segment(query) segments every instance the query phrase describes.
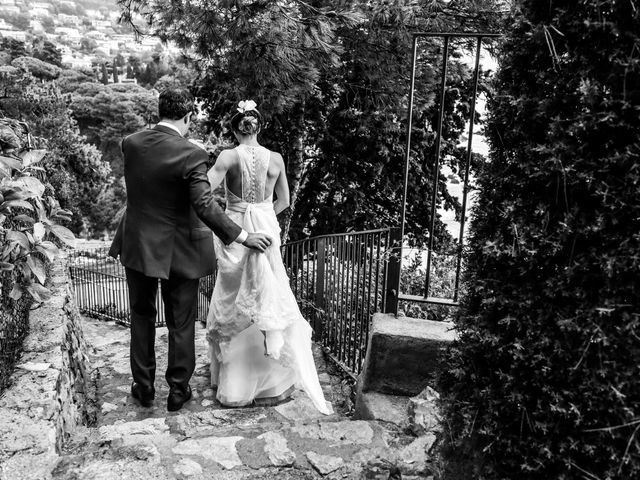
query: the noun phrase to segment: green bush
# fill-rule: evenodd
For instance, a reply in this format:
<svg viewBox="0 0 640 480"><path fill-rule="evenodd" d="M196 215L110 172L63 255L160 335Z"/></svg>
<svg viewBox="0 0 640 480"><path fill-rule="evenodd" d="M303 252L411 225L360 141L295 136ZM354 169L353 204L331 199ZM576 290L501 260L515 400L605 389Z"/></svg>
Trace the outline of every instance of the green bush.
<svg viewBox="0 0 640 480"><path fill-rule="evenodd" d="M500 65L487 128L492 157L478 177L479 193L469 246L466 299L457 325L460 337L450 352L448 367L441 379L450 471L458 470L458 479L640 479L640 206L640 9L631 2L604 2L597 0L544 2L516 1L507 36L499 51Z"/></svg>
<svg viewBox="0 0 640 480"><path fill-rule="evenodd" d="M58 253L58 246L62 244L72 244L74 240L73 234L58 222L68 222L70 213L62 209L52 195L52 187L42 182L46 179L41 163L46 162L47 151L34 148L34 140L26 123L1 117L0 122L0 393L7 385L29 327L29 309L34 302L41 303L51 296L46 284L50 274L50 264Z"/></svg>

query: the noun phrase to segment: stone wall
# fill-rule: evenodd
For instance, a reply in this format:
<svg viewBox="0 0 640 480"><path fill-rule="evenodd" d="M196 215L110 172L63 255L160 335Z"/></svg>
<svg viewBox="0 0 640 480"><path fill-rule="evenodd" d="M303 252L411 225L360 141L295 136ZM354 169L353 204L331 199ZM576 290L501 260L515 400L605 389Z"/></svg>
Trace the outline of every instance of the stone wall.
<svg viewBox="0 0 640 480"><path fill-rule="evenodd" d="M66 266L66 258L62 257L53 264L50 288L53 295L49 301L30 312L30 331L24 342L24 349L11 380L11 384L0 399L0 479L46 479L57 461L64 441L77 425L91 422L92 412L93 385L87 354L87 346L83 335L80 316L74 301Z"/></svg>

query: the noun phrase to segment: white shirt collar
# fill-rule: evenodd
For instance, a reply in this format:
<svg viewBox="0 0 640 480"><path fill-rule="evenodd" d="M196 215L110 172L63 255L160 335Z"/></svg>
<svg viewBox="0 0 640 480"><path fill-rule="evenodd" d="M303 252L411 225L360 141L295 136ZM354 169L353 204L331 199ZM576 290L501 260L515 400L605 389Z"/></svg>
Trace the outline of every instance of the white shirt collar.
<svg viewBox="0 0 640 480"><path fill-rule="evenodd" d="M181 132L180 131L177 127L172 124L171 124L167 122L161 121L157 123L158 126L162 126L168 128L169 128L175 131L182 136Z"/></svg>

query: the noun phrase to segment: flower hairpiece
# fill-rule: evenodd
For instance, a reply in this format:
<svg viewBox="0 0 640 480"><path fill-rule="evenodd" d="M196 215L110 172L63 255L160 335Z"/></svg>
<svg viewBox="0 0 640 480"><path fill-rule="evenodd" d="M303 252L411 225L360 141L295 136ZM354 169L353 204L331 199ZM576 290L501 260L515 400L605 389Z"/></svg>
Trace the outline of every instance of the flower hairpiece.
<svg viewBox="0 0 640 480"><path fill-rule="evenodd" d="M256 110L257 105L255 101L251 100L250 100L239 101L237 110L241 113L245 113L249 111Z"/></svg>

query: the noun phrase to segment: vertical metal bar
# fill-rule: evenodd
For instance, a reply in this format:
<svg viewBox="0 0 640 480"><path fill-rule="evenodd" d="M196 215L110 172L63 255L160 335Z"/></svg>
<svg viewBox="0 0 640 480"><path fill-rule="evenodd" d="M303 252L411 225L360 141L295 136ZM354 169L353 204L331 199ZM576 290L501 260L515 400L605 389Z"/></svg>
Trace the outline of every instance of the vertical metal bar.
<svg viewBox="0 0 640 480"><path fill-rule="evenodd" d="M345 343L346 356L347 360L346 362L348 366L352 366L352 361L351 352L353 343L355 340L355 336L357 320L358 284L358 278L356 275L356 270L359 263L357 246L358 248L358 234L353 234L350 249L351 262L349 264L349 268L351 272L351 285L348 289L350 311L348 318L347 340Z"/></svg>
<svg viewBox="0 0 640 480"><path fill-rule="evenodd" d="M363 260L362 253L362 238L366 238L367 234L358 236L358 241L356 242L357 252L356 277L355 292L355 302L354 329L352 339L351 368L355 369L357 363L356 360L360 342L359 341L359 336L362 330L361 326L362 322L363 310L362 306L364 302L364 283L361 278L361 268ZM362 296L360 294L362 284Z"/></svg>
<svg viewBox="0 0 640 480"><path fill-rule="evenodd" d="M449 44L450 36L444 36L443 59L443 63L441 81L440 104L438 120L436 143L433 173L433 189L431 201L431 212L426 271L425 286L425 297L429 296L430 273L431 269L431 261L434 239L436 211L436 205L438 189L440 164L440 157L443 119L446 84Z"/></svg>
<svg viewBox="0 0 640 480"><path fill-rule="evenodd" d="M336 338L336 343L339 359L343 361L342 354L342 349L340 344L340 340L344 332L345 312L345 278L346 280L345 269L346 245L344 236L340 236L340 267L339 271L340 281L340 302L339 328L338 334Z"/></svg>
<svg viewBox="0 0 640 480"><path fill-rule="evenodd" d="M91 305L92 311L97 314L98 312L96 308L97 299L96 282L95 273L92 268L89 272L89 273L91 277L91 290L92 290L91 294L92 298Z"/></svg>
<svg viewBox="0 0 640 480"><path fill-rule="evenodd" d="M354 282L355 266L357 262L355 246L357 234L349 236L349 248L348 252L349 256L348 268L347 287L347 293L348 315L346 319L346 332L344 345L345 353L345 363L349 365L350 346L353 333L353 328L355 308L354 303L354 293L355 287Z"/></svg>
<svg viewBox="0 0 640 480"><path fill-rule="evenodd" d="M385 270L385 286L384 290L385 300L385 304L384 313L392 313L397 315L398 309L398 299L400 292L401 270L402 240L403 238L400 229L395 228L391 230L388 243L388 247L390 247L390 254Z"/></svg>
<svg viewBox="0 0 640 480"><path fill-rule="evenodd" d="M374 267L374 257L373 253L374 245L374 237L372 234L368 239L370 239L371 246L370 250L368 246L369 241L365 244L367 255L368 264L366 306L365 316L363 325L361 329L361 340L359 345L358 368L358 373L361 367L363 359L363 352L366 347L367 337L367 327L370 321L371 315L375 310L375 306L371 309L372 285L372 275Z"/></svg>
<svg viewBox="0 0 640 480"><path fill-rule="evenodd" d="M328 293L326 297L328 302L327 309L327 315L325 327L325 337L326 341L325 344L328 348L331 342L333 317L334 315L333 311L334 307L335 297L335 252L333 245L333 240L331 236L327 240L330 250L327 252L331 255L328 263L330 263L330 272L326 275L327 281L325 285Z"/></svg>
<svg viewBox="0 0 640 480"><path fill-rule="evenodd" d="M319 310L324 310L325 306L324 298L325 294L324 281L325 283L325 238L321 238L316 241L317 274L315 283L316 283L314 299L314 303ZM322 315L315 312L314 328L316 340L323 338L323 334Z"/></svg>
<svg viewBox="0 0 640 480"><path fill-rule="evenodd" d="M311 276L312 286L311 299L312 297L315 307L316 307L313 312L313 339L318 342L318 337L317 328L318 318L317 309L320 308L317 299L317 273L318 251L318 239L313 239L313 251L311 265L312 272Z"/></svg>
<svg viewBox="0 0 640 480"><path fill-rule="evenodd" d="M477 38L475 65L473 84L472 102L470 102L472 106L471 110L469 131L466 158L463 188L463 197L462 201L460 225L456 264L456 273L453 299L456 303L458 300L460 277L463 249L463 243L467 202L469 174L470 170L470 165L472 154L472 146L473 132L475 121L475 110L477 99L477 93L479 78L479 74L480 58L482 42L482 35Z"/></svg>
<svg viewBox="0 0 640 480"><path fill-rule="evenodd" d="M379 257L383 243L385 244L385 249L389 249L389 232L385 232L385 242L382 242L382 236L378 237L378 263L376 269L376 307L378 304L378 293L380 293L381 312L387 312L387 272L387 262ZM382 279L380 276L380 267L382 264Z"/></svg>
<svg viewBox="0 0 640 480"><path fill-rule="evenodd" d="M336 267L336 250L334 244L335 239L330 236L329 241L331 248L331 268L330 275L326 275L327 281L326 285L327 289L331 293L328 297L330 304L327 310L327 325L329 329L326 335L326 346L329 347L332 341L332 333L334 326L335 318L336 292L337 288Z"/></svg>
<svg viewBox="0 0 640 480"><path fill-rule="evenodd" d="M334 298L335 304L335 309L332 328L331 350L335 355L335 346L337 335L337 331L339 327L340 305L340 261L341 249L339 237L333 237L335 244L335 268L334 272L335 292Z"/></svg>
<svg viewBox="0 0 640 480"><path fill-rule="evenodd" d="M343 359L343 347L344 343L342 339L344 335L347 312L345 293L349 285L345 285L348 280L347 262L346 258L348 254L346 240L346 236L340 236L342 249L341 254L340 271L341 297L340 306L341 304L340 325L339 335L337 339L337 345L339 354L338 357L342 362Z"/></svg>
<svg viewBox="0 0 640 480"><path fill-rule="evenodd" d="M415 84L417 57L418 36L413 35L412 64L410 86L407 125L404 172L403 183L403 190L400 225L400 241L399 262L398 269L401 269L402 255L402 243L405 231L407 202L408 182L411 154L411 138L412 130ZM387 306L384 310L397 315L397 301L387 305L386 299L385 302ZM397 296L400 292L400 277L398 276L395 283L392 288L396 290Z"/></svg>
<svg viewBox="0 0 640 480"><path fill-rule="evenodd" d="M306 239L303 244L303 269L305 281L304 293L304 297L303 297L306 301L310 301L312 297L310 295L309 271L309 267L308 263L310 242Z"/></svg>

